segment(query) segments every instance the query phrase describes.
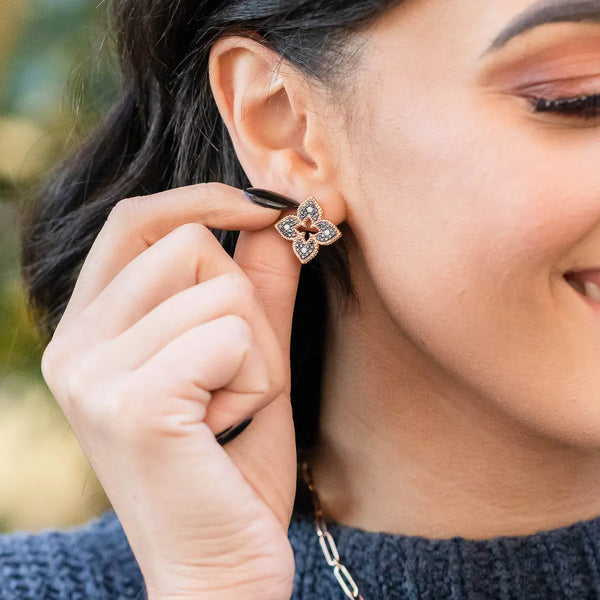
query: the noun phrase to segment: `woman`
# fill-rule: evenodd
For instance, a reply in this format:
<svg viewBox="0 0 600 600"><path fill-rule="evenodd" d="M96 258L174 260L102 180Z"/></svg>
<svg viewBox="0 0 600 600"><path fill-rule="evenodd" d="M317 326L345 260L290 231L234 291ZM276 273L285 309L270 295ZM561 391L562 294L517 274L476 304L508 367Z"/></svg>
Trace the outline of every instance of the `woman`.
<svg viewBox="0 0 600 600"><path fill-rule="evenodd" d="M600 6L596 0L425 1L244 0L229 2L115 0L114 9L124 86L113 110L85 145L59 170L28 215L22 243L24 275L48 345L41 364L44 377L75 431L115 510L73 531L10 534L1 539L2 598L290 599L343 598L594 598L600 596L600 321L600 177L598 173L600 73ZM311 196L342 235L303 266L275 225ZM253 186L298 203L250 202L242 189ZM225 443L218 434L232 426L237 435ZM323 517L316 520L311 499L321 502Z"/></svg>

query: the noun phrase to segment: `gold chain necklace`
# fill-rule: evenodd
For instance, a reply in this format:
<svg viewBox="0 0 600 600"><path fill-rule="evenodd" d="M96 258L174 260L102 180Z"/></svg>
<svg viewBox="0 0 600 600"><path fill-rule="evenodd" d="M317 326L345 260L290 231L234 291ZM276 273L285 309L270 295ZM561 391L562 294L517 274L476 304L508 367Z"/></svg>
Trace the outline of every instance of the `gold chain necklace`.
<svg viewBox="0 0 600 600"><path fill-rule="evenodd" d="M334 575L348 598L364 600L351 576L344 565L339 560L339 554L335 543L331 535L328 531L317 492L315 488L311 472L307 462L304 459L301 464L304 479L310 491L313 502L315 517L316 530L321 548L328 565L333 566Z"/></svg>

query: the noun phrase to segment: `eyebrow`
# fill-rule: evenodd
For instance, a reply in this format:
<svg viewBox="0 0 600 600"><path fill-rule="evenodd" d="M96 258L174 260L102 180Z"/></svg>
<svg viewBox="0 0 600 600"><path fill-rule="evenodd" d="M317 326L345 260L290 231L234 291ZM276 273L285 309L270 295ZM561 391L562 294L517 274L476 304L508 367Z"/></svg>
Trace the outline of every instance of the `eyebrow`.
<svg viewBox="0 0 600 600"><path fill-rule="evenodd" d="M600 0L558 0L538 1L521 13L500 32L483 54L496 51L507 44L512 38L538 26L551 23L570 22L600 22Z"/></svg>

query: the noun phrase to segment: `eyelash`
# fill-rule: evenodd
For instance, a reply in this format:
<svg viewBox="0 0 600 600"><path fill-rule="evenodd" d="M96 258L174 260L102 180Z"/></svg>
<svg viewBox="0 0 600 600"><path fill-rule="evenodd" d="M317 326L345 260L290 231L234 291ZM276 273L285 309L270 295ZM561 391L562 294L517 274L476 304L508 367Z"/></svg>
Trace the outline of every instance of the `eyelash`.
<svg viewBox="0 0 600 600"><path fill-rule="evenodd" d="M573 97L569 98L559 98L551 100L546 98L538 97L532 97L531 99L534 106L534 112L548 112L566 115L573 116L587 120L600 117L600 94Z"/></svg>

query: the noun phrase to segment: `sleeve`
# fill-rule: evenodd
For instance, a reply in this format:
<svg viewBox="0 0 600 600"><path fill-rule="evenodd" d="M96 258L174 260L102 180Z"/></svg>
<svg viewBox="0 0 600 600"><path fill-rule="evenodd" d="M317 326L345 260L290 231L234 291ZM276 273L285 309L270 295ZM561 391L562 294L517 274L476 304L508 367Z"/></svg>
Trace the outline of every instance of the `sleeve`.
<svg viewBox="0 0 600 600"><path fill-rule="evenodd" d="M143 577L114 509L79 526L63 530L47 529L39 533L16 532L0 535L0 600L147 600Z"/></svg>

